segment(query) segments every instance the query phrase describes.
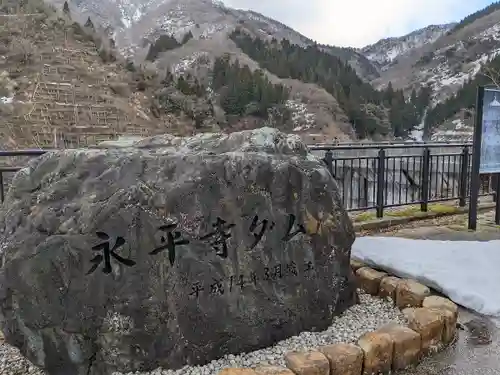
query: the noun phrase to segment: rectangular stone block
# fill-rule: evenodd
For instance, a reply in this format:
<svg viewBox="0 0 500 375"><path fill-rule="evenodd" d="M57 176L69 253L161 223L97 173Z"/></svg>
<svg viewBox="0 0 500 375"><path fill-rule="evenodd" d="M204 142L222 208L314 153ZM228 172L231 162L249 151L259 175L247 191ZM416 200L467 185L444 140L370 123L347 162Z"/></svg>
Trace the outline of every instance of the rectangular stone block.
<svg viewBox="0 0 500 375"><path fill-rule="evenodd" d="M253 369L247 368L227 368L222 370L221 370L218 375L256 375L255 371Z"/></svg>
<svg viewBox="0 0 500 375"><path fill-rule="evenodd" d="M407 308L402 311L409 323L409 328L420 334L422 342L422 352L425 354L432 350L440 346L444 327L444 319L440 313L431 309L423 308Z"/></svg>
<svg viewBox="0 0 500 375"><path fill-rule="evenodd" d="M417 362L421 354L421 338L420 334L407 327L405 327L395 323L392 323L382 327L378 331L389 334L393 342L392 368L394 371L403 369Z"/></svg>
<svg viewBox="0 0 500 375"><path fill-rule="evenodd" d="M458 306L449 299L437 296L429 296L424 299L423 303L423 307L436 310L443 316L444 322L444 326L442 340L444 344L448 344L452 342L456 335L456 325L458 317Z"/></svg>
<svg viewBox="0 0 500 375"><path fill-rule="evenodd" d="M258 375L295 375L292 371L286 368L278 366L260 366L256 368L255 369L255 373Z"/></svg>
<svg viewBox="0 0 500 375"><path fill-rule="evenodd" d="M397 285L396 292L396 305L401 309L408 307L421 307L424 299L430 295L430 290L428 287L413 280L403 280Z"/></svg>
<svg viewBox="0 0 500 375"><path fill-rule="evenodd" d="M363 350L359 347L355 345L342 343L340 344L336 344L320 347L318 350L324 354L329 361L330 365L330 375L361 375L363 364Z"/></svg>
<svg viewBox="0 0 500 375"><path fill-rule="evenodd" d="M372 375L382 373L386 373L390 371L392 366L393 344L391 337L387 333L379 332L370 332L360 337L358 341L358 346L364 351L363 371L362 375Z"/></svg>
<svg viewBox="0 0 500 375"><path fill-rule="evenodd" d="M441 339L442 343L446 345L450 343L454 340L456 333L456 324L457 320L455 316L452 311L445 309L430 308L430 310L436 311L442 318L444 322L442 337Z"/></svg>
<svg viewBox="0 0 500 375"><path fill-rule="evenodd" d="M422 307L430 308L445 309L450 311L454 314L457 319L458 317L458 306L453 302L447 298L442 297L438 296L429 296L425 298L423 302Z"/></svg>
<svg viewBox="0 0 500 375"><path fill-rule="evenodd" d="M383 277L387 276L387 274L383 272L377 271L368 267L364 267L357 270L356 273L358 279L358 283L359 287L369 294L374 295L378 295L380 283Z"/></svg>
<svg viewBox="0 0 500 375"><path fill-rule="evenodd" d="M359 269L365 267L366 267L366 265L360 261L356 259L351 259L350 261L350 265L353 271L355 272Z"/></svg>
<svg viewBox="0 0 500 375"><path fill-rule="evenodd" d="M329 375L330 369L330 364L328 360L325 355L318 351L311 351L309 352L290 352L285 355L285 361L286 365L294 374L299 375Z"/></svg>
<svg viewBox="0 0 500 375"><path fill-rule="evenodd" d="M392 276L388 276L383 278L382 279L379 286L379 296L383 298L391 298L395 303L396 297L396 290L397 286L401 281L401 279L397 277Z"/></svg>

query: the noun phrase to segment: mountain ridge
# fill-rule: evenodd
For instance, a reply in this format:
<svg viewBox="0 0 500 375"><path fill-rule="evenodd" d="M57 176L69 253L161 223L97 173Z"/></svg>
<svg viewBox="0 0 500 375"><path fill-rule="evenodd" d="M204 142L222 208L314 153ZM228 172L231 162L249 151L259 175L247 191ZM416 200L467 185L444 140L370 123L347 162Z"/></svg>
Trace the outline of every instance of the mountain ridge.
<svg viewBox="0 0 500 375"><path fill-rule="evenodd" d="M155 79L150 94L155 114L159 109L164 112L161 117L180 105L183 109L175 115L186 116L198 124L193 131L199 131L203 128L231 130L249 126L258 126L267 121L262 111L259 120L247 115L256 109L250 98L244 99L229 82L219 85L218 92L213 92L212 81L214 62L225 61L224 66L236 77L252 80L278 93L280 85L286 88L289 98L279 99L274 105L289 113L288 119L282 118L284 130L307 135L315 134L326 138L353 139L355 135L385 137L402 136L421 124L424 105L428 106L431 119L441 118L433 114L433 107L455 95L468 79L474 78L483 65L496 56L500 31L495 28L500 18L495 4L467 17L460 22L440 25L430 25L399 37L386 38L360 49L321 45L280 22L254 11L229 8L221 2L209 0L67 0L68 14L81 24L91 23L97 33L108 39L113 49L127 60L127 66L155 72ZM259 59L230 36L238 29L270 46L287 41L286 47L297 45L296 53L305 53L315 74L311 75L290 55L272 54L289 66L278 68L275 62ZM348 76L335 76L323 69L323 62L330 59L327 55L336 58L353 69L360 79L347 78L351 73L342 67L341 71ZM244 107L228 107L228 95L232 95L231 100L244 100ZM60 10L66 7L64 0L47 0ZM459 59L470 59L469 67L459 63ZM379 90L374 92L368 83ZM224 117L213 115L220 112Z"/></svg>

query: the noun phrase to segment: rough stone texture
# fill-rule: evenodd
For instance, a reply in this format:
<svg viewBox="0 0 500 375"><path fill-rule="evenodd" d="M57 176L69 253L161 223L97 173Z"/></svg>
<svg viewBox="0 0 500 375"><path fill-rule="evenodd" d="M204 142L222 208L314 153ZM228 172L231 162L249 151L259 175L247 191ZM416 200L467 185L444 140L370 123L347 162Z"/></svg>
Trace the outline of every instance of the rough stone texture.
<svg viewBox="0 0 500 375"><path fill-rule="evenodd" d="M448 310L454 314L456 320L458 317L458 306L453 302L447 298L442 297L438 296L429 296L424 299L424 300L421 307L430 308L443 309Z"/></svg>
<svg viewBox="0 0 500 375"><path fill-rule="evenodd" d="M379 329L378 331L389 334L394 344L392 360L392 369L395 371L403 369L415 363L419 360L421 352L421 338L420 334L407 327L402 326L398 324L392 323Z"/></svg>
<svg viewBox="0 0 500 375"><path fill-rule="evenodd" d="M393 343L391 339L391 336L386 333L380 332L369 332L361 337L358 341L358 344L364 352L363 375L370 375L389 372L391 370L393 350Z"/></svg>
<svg viewBox="0 0 500 375"><path fill-rule="evenodd" d="M430 289L426 286L414 280L403 280L397 285L396 292L396 303L397 307L401 308L412 307L421 307L424 299L430 295Z"/></svg>
<svg viewBox="0 0 500 375"><path fill-rule="evenodd" d="M383 298L391 298L394 302L396 298L396 289L401 280L400 278L392 276L387 276L382 279L379 286L379 296Z"/></svg>
<svg viewBox="0 0 500 375"><path fill-rule="evenodd" d="M139 142L136 146L50 152L34 160L16 175L0 212L0 242L2 259L0 273L0 321L7 341L50 375L91 375L151 370L206 363L225 354L253 351L304 331L326 330L334 315L341 313L355 301L356 293L350 265L350 248L354 238L353 227L340 201L338 187L321 161L311 156L298 138L265 128L228 135L202 134L189 138L161 136ZM109 246L120 245L109 259L111 266L106 270L103 249L93 249L109 236ZM218 218L225 221L224 234L211 236ZM175 249L153 250L176 242ZM265 224L267 229L259 240L259 234Z"/></svg>
<svg viewBox="0 0 500 375"><path fill-rule="evenodd" d="M294 375L294 373L289 369L283 367L275 366L261 366L256 368L255 369L255 373L258 375Z"/></svg>
<svg viewBox="0 0 500 375"><path fill-rule="evenodd" d="M330 375L361 375L363 364L363 350L356 345L340 343L342 344L337 344L320 347L318 350L326 356L330 363Z"/></svg>
<svg viewBox="0 0 500 375"><path fill-rule="evenodd" d="M286 366L294 373L297 375L329 375L330 365L328 360L325 355L317 351L313 351L309 352L291 352L286 354L285 357Z"/></svg>
<svg viewBox="0 0 500 375"><path fill-rule="evenodd" d="M456 329L457 321L457 316L451 311L447 309L431 308L429 309L435 311L442 316L444 323L441 341L445 344L448 344L452 342L456 335L457 327Z"/></svg>
<svg viewBox="0 0 500 375"><path fill-rule="evenodd" d="M383 272L380 272L368 267L364 267L357 270L356 274L359 286L365 291L369 294L373 295L377 295L379 291L379 286L381 281L383 277L387 276L387 274Z"/></svg>
<svg viewBox="0 0 500 375"><path fill-rule="evenodd" d="M356 259L351 259L350 263L351 267L355 273L358 269L365 267L366 267L366 265L360 261Z"/></svg>
<svg viewBox="0 0 500 375"><path fill-rule="evenodd" d="M405 308L402 313L407 317L409 327L421 335L422 345L422 351L424 354L435 348L440 346L444 327L444 318L440 313L434 310L425 308Z"/></svg>
<svg viewBox="0 0 500 375"><path fill-rule="evenodd" d="M219 373L219 375L257 375L255 371L253 369L245 368L228 368L221 370Z"/></svg>
<svg viewBox="0 0 500 375"><path fill-rule="evenodd" d="M436 310L442 312L441 314L444 319L444 323L443 334L442 339L443 343L448 344L453 341L456 335L456 325L458 317L458 306L449 299L438 296L427 296L423 302L422 307Z"/></svg>

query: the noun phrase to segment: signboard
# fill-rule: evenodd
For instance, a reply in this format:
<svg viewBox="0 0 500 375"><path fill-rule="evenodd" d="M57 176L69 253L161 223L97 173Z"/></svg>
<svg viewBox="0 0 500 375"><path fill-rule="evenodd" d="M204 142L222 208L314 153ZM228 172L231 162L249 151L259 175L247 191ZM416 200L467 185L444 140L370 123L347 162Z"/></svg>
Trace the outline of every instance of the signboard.
<svg viewBox="0 0 500 375"><path fill-rule="evenodd" d="M500 88L487 88L479 86L477 91L476 110L473 141L472 166L470 181L470 193L468 219L468 228L472 230L477 230L477 213L479 194L480 174L496 174L495 201L496 201L495 218L495 224L500 225L500 115Z"/></svg>
<svg viewBox="0 0 500 375"><path fill-rule="evenodd" d="M483 174L488 173L500 173L500 89L496 89L484 88L483 108L483 112L481 124L481 139L480 164L479 173Z"/></svg>

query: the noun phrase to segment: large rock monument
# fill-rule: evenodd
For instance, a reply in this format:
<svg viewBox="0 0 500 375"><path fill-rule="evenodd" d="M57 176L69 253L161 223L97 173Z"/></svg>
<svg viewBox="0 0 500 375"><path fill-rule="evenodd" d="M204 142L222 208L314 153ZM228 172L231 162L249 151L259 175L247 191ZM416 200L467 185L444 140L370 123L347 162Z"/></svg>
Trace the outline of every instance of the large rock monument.
<svg viewBox="0 0 500 375"><path fill-rule="evenodd" d="M356 292L349 265L351 245L355 237L352 225L340 202L337 185L321 161L312 156L298 138L267 128L230 134L203 134L187 138L180 138L167 135L86 150L65 150L45 153L16 174L0 213L0 324L7 341L50 375L83 375L171 368L204 363L227 354L256 350L306 330L319 331L328 327L333 317L354 303Z"/></svg>

